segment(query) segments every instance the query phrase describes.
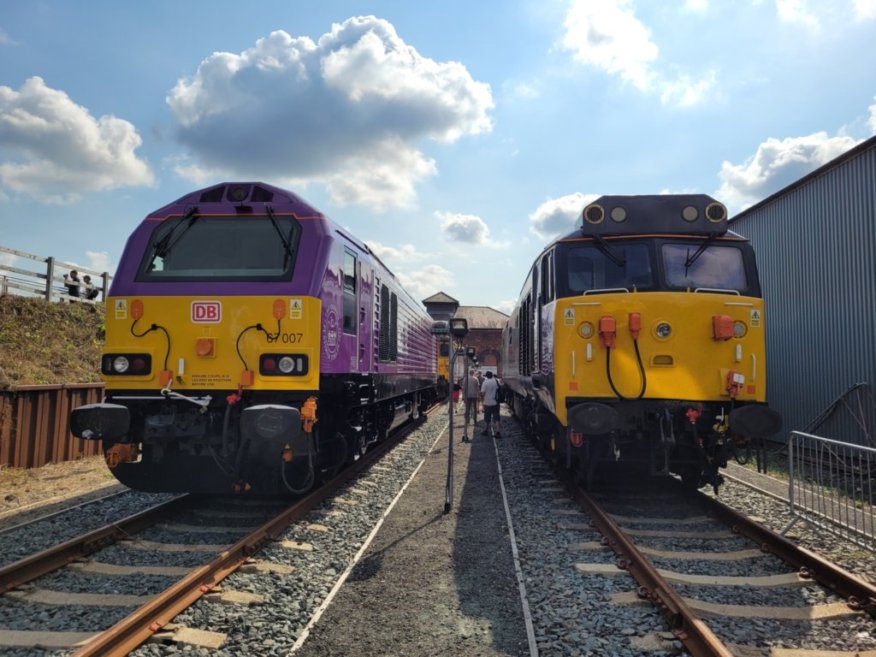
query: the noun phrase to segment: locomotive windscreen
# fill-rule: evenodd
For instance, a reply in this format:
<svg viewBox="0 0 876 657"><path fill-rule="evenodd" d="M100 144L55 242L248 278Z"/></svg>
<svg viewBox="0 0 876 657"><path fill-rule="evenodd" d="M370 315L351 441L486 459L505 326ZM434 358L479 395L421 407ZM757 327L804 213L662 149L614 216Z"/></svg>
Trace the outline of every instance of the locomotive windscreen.
<svg viewBox="0 0 876 657"><path fill-rule="evenodd" d="M266 281L291 279L296 258L300 226L294 218L287 216L204 216L193 214L163 221L154 231L136 279L143 282L211 280L216 281L238 281L243 280Z"/></svg>
<svg viewBox="0 0 876 657"><path fill-rule="evenodd" d="M742 253L740 249L732 246L709 246L695 260L691 256L697 252L694 247L684 244L663 244L662 254L667 284L672 287L697 289L702 288L724 289L745 292L748 288Z"/></svg>

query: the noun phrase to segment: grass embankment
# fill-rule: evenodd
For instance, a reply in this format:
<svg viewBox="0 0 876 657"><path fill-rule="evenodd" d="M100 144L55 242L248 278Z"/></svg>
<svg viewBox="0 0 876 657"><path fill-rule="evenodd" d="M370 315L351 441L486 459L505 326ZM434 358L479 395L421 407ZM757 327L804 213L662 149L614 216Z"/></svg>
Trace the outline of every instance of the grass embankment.
<svg viewBox="0 0 876 657"><path fill-rule="evenodd" d="M0 390L12 386L34 384L69 384L100 382L99 368L104 335L105 309L103 304L71 303L50 303L42 299L0 295Z"/></svg>

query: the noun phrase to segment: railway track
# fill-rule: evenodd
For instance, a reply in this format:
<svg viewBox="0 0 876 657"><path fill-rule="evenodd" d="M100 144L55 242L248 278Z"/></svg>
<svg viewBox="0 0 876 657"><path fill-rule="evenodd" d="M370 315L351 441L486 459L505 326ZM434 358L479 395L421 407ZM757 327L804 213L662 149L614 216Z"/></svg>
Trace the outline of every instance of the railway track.
<svg viewBox="0 0 876 657"><path fill-rule="evenodd" d="M576 546L583 553L597 554L608 546L617 558L613 564L599 558L583 560L574 567L584 575L613 577L629 573L638 583L637 591L613 594L609 601L616 605L652 603L661 611L671 630L694 657L783 654L766 650L764 646L780 646L789 655L825 655L825 646L810 646L799 640L809 623L824 623L845 636L868 632L876 615L876 587L703 494L687 495L675 487L594 496L566 483L570 495L591 518L591 523L603 536L602 543L582 543Z"/></svg>
<svg viewBox="0 0 876 657"><path fill-rule="evenodd" d="M283 537L330 534L330 525L311 522L316 509L327 506L332 509L316 515L329 519L341 513L338 508L353 507L373 489L353 485L367 472L393 471L392 459L404 458L406 451L402 441L422 425L413 423L403 427L338 476L300 500L265 517L269 502L239 498L218 502L184 496L0 568L0 637L0 645L15 649L48 648L58 650L76 649L76 655L125 655L147 640L183 642L215 647L222 644L223 633L172 624L173 618L200 599L243 605L260 604L264 597L244 591L224 590L219 584L238 569L264 578L266 573L281 580L295 570L286 564L289 552L305 554L314 547L307 541Z"/></svg>

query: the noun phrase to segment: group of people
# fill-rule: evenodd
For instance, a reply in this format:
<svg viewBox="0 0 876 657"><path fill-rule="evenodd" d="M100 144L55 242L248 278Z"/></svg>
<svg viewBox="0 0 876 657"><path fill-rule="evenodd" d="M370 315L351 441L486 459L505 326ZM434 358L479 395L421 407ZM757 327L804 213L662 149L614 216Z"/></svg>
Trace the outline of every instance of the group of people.
<svg viewBox="0 0 876 657"><path fill-rule="evenodd" d="M470 418L476 426L479 403L482 404L485 425L482 435L487 436L491 434L497 439L501 438L500 425L500 407L498 393L502 382L488 370L482 378L478 370L471 370L467 376L460 380L458 384L464 401L464 429L463 442L470 442L467 434Z"/></svg>
<svg viewBox="0 0 876 657"><path fill-rule="evenodd" d="M71 270L69 274L64 274L64 283L67 289L68 295L75 298L84 298L90 300L96 299L100 292L100 289L94 286L90 276L86 275L80 280L78 270Z"/></svg>

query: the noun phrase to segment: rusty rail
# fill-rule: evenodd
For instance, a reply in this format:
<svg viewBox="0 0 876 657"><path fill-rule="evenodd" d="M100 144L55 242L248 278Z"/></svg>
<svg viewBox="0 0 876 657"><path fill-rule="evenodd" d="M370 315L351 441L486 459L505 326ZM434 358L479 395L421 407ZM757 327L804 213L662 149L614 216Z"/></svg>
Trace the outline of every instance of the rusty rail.
<svg viewBox="0 0 876 657"><path fill-rule="evenodd" d="M623 531L589 494L579 488L569 488L574 499L588 511L597 530L606 538L608 546L615 552L623 563L623 567L630 573L640 586L640 594L649 599L657 606L669 623L672 631L691 654L697 657L732 657L732 654L724 644L688 606L674 589L629 539Z"/></svg>
<svg viewBox="0 0 876 657"><path fill-rule="evenodd" d="M101 441L82 441L71 435L69 423L70 412L74 407L100 401L103 396L104 385L100 383L84 384L26 385L0 390L0 466L23 468L39 467L52 462L61 462L101 454Z"/></svg>

